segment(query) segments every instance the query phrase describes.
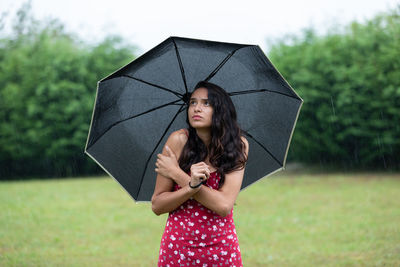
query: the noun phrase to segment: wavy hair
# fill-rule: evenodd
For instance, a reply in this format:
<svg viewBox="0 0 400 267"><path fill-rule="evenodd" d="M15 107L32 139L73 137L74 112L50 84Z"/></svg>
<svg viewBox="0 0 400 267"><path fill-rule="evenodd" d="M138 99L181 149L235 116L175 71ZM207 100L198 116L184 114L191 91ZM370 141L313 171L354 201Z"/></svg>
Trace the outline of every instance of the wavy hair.
<svg viewBox="0 0 400 267"><path fill-rule="evenodd" d="M244 168L247 158L245 151L245 145L241 138L242 132L237 122L237 115L235 107L230 97L225 90L215 84L208 82L200 81L195 87L192 93L199 88L206 88L208 92L208 100L213 108L211 131L211 141L208 148L198 136L195 129L190 124L187 116L186 120L189 132L188 140L183 149L179 159L179 164L182 170L189 173L191 165L205 160L209 155L209 161L217 170L221 174L220 188L225 181L225 174Z"/></svg>

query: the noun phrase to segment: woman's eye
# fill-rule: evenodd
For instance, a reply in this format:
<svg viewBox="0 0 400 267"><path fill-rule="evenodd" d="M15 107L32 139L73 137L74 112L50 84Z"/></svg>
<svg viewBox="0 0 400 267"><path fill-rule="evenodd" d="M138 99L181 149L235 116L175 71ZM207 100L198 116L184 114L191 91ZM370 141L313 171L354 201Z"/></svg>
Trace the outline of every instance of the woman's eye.
<svg viewBox="0 0 400 267"><path fill-rule="evenodd" d="M195 105L197 103L194 101L190 101L190 105Z"/></svg>
<svg viewBox="0 0 400 267"><path fill-rule="evenodd" d="M205 101L204 104L205 106L209 106L211 104L207 101Z"/></svg>

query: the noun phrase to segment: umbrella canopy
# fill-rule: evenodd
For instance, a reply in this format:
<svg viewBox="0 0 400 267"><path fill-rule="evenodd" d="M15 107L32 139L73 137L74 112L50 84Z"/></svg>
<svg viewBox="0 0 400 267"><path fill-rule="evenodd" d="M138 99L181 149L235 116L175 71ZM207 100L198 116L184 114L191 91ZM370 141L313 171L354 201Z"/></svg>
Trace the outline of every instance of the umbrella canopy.
<svg viewBox="0 0 400 267"><path fill-rule="evenodd" d="M278 170L284 168L289 145L301 106L303 101L284 79L268 59L259 46L219 42L176 37L170 37L140 57L98 82L96 98L85 152L111 176L116 179L127 192L137 201L150 201L156 183L155 161L169 135L174 131L186 127L187 100L196 84L202 80L214 83L225 89L231 97L237 111L239 125L244 131L249 142L249 152L242 189L262 178Z"/></svg>

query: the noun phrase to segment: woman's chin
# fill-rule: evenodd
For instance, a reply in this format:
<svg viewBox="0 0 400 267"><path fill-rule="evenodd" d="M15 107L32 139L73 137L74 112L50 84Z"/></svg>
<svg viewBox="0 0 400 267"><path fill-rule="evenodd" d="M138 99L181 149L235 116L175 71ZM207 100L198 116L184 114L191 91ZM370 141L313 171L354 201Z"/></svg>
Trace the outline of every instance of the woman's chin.
<svg viewBox="0 0 400 267"><path fill-rule="evenodd" d="M204 129L210 130L211 128L211 126L207 125L201 125L191 124L191 127L197 130L206 130Z"/></svg>
<svg viewBox="0 0 400 267"><path fill-rule="evenodd" d="M196 129L199 128L211 128L211 125L208 123L206 123L202 120L189 120L189 122L192 127Z"/></svg>

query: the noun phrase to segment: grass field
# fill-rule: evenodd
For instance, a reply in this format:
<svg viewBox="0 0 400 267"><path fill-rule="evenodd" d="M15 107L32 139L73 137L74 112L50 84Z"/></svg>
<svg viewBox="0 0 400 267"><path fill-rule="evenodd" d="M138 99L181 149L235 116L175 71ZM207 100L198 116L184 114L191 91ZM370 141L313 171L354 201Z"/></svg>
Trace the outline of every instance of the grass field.
<svg viewBox="0 0 400 267"><path fill-rule="evenodd" d="M234 215L244 266L400 266L400 174L307 174L302 175L286 172L282 172L258 182L240 193L234 211ZM0 266L156 266L160 241L167 215L155 216L149 203L135 203L111 177L80 179L59 179L0 183Z"/></svg>

